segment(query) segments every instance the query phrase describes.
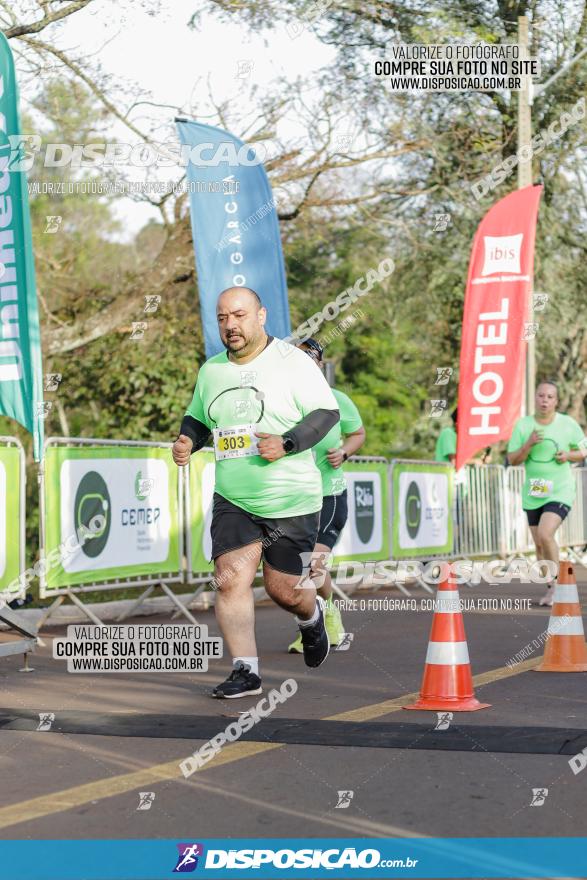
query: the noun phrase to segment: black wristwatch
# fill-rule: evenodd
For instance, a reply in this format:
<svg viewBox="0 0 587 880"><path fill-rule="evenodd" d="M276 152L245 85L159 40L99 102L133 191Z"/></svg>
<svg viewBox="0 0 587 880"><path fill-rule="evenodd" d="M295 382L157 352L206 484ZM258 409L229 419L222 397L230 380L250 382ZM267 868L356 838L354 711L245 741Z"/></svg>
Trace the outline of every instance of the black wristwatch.
<svg viewBox="0 0 587 880"><path fill-rule="evenodd" d="M345 452L343 452L343 461L347 461L348 457L348 454Z"/></svg>
<svg viewBox="0 0 587 880"><path fill-rule="evenodd" d="M285 434L282 439L283 448L286 454L293 452L295 448L295 444L293 439Z"/></svg>

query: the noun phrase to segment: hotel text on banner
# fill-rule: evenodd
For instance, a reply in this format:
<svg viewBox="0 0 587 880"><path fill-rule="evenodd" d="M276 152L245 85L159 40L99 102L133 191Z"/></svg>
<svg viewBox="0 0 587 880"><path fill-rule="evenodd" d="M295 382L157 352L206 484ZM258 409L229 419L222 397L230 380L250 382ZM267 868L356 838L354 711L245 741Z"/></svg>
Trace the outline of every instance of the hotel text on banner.
<svg viewBox="0 0 587 880"><path fill-rule="evenodd" d="M460 363L456 466L457 470L481 448L509 437L514 422L519 417L523 390L523 374L526 349L528 303L532 285L536 220L542 186L530 186L512 193L495 204L484 217L476 232L471 254L464 307Z"/></svg>

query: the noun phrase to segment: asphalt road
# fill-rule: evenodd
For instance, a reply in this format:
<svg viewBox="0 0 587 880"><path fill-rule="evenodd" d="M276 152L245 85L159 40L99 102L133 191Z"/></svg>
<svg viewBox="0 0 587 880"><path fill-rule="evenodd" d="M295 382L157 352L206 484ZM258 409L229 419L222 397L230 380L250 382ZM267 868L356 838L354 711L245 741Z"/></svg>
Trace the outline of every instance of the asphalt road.
<svg viewBox="0 0 587 880"><path fill-rule="evenodd" d="M479 712L455 713L447 730L435 730L437 713L401 709L419 691L432 613L368 606L370 600L400 599L397 590L355 593L368 607L344 612L345 627L354 637L349 651L333 653L320 670L307 670L301 657L284 652L294 632L288 615L267 602L257 607L257 631L265 693L293 677L299 690L237 742L227 745L214 760L185 780L178 764L260 699L211 700L210 689L229 672L229 657L212 663L208 673L67 674L64 663L51 658L51 640L65 630L45 629L46 645L32 657L33 673L23 674L21 657L0 658L0 838L7 839L278 837L368 837L587 836L585 801L587 772L573 774L568 758L587 746L587 673L548 674L532 671L541 650L511 669L506 663L547 628L549 611L535 606L514 610L482 610L482 599L535 599L542 594L539 585L484 586L461 588L461 598L478 601L479 607L464 614L477 697L492 706ZM55 713L50 730L38 730L40 713ZM212 612L197 615L217 635ZM149 809L138 809L141 792L151 792ZM421 588L411 590L416 599L429 597ZM169 621L157 618L141 618L140 624ZM582 603L587 599L587 586L579 585ZM532 789L548 790L537 801Z"/></svg>

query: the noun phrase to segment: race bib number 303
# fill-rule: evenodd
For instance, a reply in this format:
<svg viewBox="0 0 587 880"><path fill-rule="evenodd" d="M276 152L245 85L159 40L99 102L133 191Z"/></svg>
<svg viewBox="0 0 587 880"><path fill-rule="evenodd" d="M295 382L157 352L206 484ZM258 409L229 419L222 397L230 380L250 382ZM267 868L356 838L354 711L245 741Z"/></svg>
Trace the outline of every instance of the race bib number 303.
<svg viewBox="0 0 587 880"><path fill-rule="evenodd" d="M217 461L227 459L244 457L258 455L258 439L255 435L256 425L251 424L222 428L213 429L215 456Z"/></svg>

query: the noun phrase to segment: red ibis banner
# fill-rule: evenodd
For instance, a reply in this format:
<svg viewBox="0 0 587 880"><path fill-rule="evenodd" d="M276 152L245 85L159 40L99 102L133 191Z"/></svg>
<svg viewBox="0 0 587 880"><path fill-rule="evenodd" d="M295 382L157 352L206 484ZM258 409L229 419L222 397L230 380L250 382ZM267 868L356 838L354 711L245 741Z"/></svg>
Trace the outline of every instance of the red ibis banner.
<svg viewBox="0 0 587 880"><path fill-rule="evenodd" d="M526 327L529 299L532 286L536 222L542 186L530 186L511 193L494 205L480 223L473 242L464 304L459 381L456 468L460 468L471 456L484 447L509 437L514 423L520 414L524 382L524 366L528 335L533 329Z"/></svg>

